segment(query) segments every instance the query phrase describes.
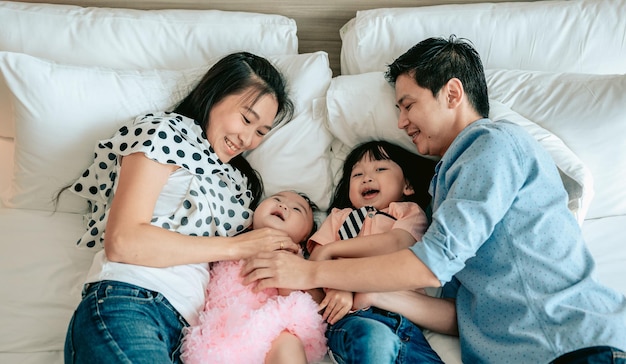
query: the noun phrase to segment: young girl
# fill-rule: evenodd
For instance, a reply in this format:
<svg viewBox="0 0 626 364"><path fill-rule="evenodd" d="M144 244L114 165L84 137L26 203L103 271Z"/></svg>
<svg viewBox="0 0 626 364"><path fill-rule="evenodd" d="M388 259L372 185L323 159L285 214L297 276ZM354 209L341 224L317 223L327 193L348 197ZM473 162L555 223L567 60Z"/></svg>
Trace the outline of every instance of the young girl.
<svg viewBox="0 0 626 364"><path fill-rule="evenodd" d="M348 155L344 164L342 177L336 189L328 217L318 231L309 240L307 246L311 253L310 259L314 260L361 257L384 254L407 248L420 239L428 225L427 217L422 209L427 209L430 199L427 186L433 175L435 162L421 157L391 143L383 141L372 141L358 146ZM440 331L455 332L454 305L448 301L426 296L420 292L402 292L358 294L327 289L326 296L320 305L324 310L323 316L330 324L327 334L329 348L335 360L340 363L443 363L427 342L417 324ZM434 320L428 318L438 311L442 316ZM353 307L359 309L346 315ZM363 209L361 215L353 214ZM378 303L383 307L370 306ZM436 308L441 304L445 309Z"/></svg>
<svg viewBox="0 0 626 364"><path fill-rule="evenodd" d="M279 71L264 58L245 52L227 55L216 63L173 111L147 114L124 126L112 138L99 142L95 150L94 163L72 187L72 191L88 199L92 208L88 230L79 241L79 245L103 244L104 249L96 254L86 280L82 299L70 322L65 343L65 363L106 363L121 362L144 363L179 363L182 328L196 323L205 298L205 288L209 279L209 262L244 259L260 252L282 249L297 251L298 247L283 230L264 228L240 234L250 224L252 212L262 192L260 179L241 154L258 146L266 133L283 121L290 121L294 108L286 92L286 84Z"/></svg>
<svg viewBox="0 0 626 364"><path fill-rule="evenodd" d="M218 363L241 364L268 363L281 363L296 364L321 360L326 352L326 340L324 336L326 325L318 311L317 304L309 294L299 291L269 289L255 293L252 286L242 284L241 267L243 262L226 261L213 263L204 310L200 315L200 323L185 330L185 336L183 340L182 357L186 364ZM290 191L282 191L263 200L254 212L252 228L257 229L269 227L286 232L294 242L305 242L315 228L313 214L316 207L305 195Z"/></svg>

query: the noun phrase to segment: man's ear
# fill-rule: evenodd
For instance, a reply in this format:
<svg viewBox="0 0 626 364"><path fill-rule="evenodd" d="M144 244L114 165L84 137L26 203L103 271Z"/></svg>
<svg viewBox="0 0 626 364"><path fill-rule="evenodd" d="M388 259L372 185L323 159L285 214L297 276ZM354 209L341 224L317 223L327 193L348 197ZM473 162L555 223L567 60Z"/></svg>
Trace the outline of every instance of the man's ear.
<svg viewBox="0 0 626 364"><path fill-rule="evenodd" d="M462 82L457 78L451 78L446 84L446 95L449 108L454 108L460 104L463 98L464 94L464 90Z"/></svg>

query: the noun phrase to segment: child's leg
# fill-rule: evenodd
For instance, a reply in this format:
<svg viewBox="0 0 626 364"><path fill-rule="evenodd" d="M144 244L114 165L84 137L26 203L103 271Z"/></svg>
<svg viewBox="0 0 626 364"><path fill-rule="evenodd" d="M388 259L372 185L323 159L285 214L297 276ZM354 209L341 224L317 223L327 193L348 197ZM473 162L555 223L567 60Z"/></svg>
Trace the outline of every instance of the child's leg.
<svg viewBox="0 0 626 364"><path fill-rule="evenodd" d="M400 339L390 326L394 326L396 320L374 313L370 310L360 311L346 316L333 325L329 327L327 331L328 345L334 359L341 364L355 363L366 364L395 363L398 356L401 345Z"/></svg>
<svg viewBox="0 0 626 364"><path fill-rule="evenodd" d="M280 364L284 363L291 364L291 363L296 364L300 363L305 364L307 363L304 347L299 338L292 334L284 330L272 343L270 350L267 355L265 361L266 364Z"/></svg>
<svg viewBox="0 0 626 364"><path fill-rule="evenodd" d="M397 316L400 321L399 327L397 328L396 333L401 338L402 342L397 363L401 364L406 363L406 364L415 363L443 364L444 363L426 339L421 329L402 315L392 314Z"/></svg>

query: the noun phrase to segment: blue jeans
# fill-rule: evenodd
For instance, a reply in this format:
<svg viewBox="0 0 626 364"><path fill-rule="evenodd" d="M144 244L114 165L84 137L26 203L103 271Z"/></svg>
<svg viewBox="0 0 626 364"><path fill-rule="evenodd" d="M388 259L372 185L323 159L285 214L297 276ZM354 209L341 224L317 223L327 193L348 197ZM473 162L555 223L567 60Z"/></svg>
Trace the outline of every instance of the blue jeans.
<svg viewBox="0 0 626 364"><path fill-rule="evenodd" d="M413 363L444 363L430 346L419 327L401 315L373 307L366 310L361 310L347 315L335 324L328 327L326 334L329 348L333 357L338 364L356 363L360 364Z"/></svg>
<svg viewBox="0 0 626 364"><path fill-rule="evenodd" d="M103 281L86 285L83 291L83 298L70 321L65 343L65 363L144 363L148 364L159 363L180 363L180 350L182 335L182 329L188 325L162 294L129 284L113 281Z"/></svg>
<svg viewBox="0 0 626 364"><path fill-rule="evenodd" d="M597 346L580 349L563 355L551 362L551 364L626 364L626 354L624 351L608 346Z"/></svg>

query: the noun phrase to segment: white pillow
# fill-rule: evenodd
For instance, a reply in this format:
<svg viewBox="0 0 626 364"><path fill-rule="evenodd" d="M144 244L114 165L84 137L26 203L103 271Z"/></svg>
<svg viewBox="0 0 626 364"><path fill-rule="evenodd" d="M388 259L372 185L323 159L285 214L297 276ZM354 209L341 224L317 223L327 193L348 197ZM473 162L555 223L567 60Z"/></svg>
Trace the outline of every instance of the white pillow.
<svg viewBox="0 0 626 364"><path fill-rule="evenodd" d="M394 90L385 79L382 72L373 72L364 74L337 77L332 80L327 94L328 128L339 140L333 146L334 157L333 162L335 181L347 152L357 144L375 138L389 140L417 153L416 149L407 134L397 127L397 113ZM569 206L581 225L593 194L593 180L588 170L578 157L557 137L541 127L517 114L497 101L491 101L492 111L489 116L494 120L507 119L522 126L541 143L551 155L560 171L564 185L570 197Z"/></svg>
<svg viewBox="0 0 626 364"><path fill-rule="evenodd" d="M626 214L626 153L626 113L624 109L626 102L626 75L597 75L537 72L517 70L489 70L487 74L490 97L499 101L526 118L535 122L559 137L583 162L589 169L593 176L595 196L589 208L586 218L596 218Z"/></svg>
<svg viewBox="0 0 626 364"><path fill-rule="evenodd" d="M143 10L87 7L2 1L0 5L0 23L2 27L0 34L0 51L19 52L68 64L99 66L122 69L183 69L202 66L212 59L235 51L246 50L262 55L277 55L298 54L297 26L294 20L280 15L210 10ZM13 137L14 127L2 113L0 117L0 136ZM7 100L7 91L0 87L0 110L6 110Z"/></svg>
<svg viewBox="0 0 626 364"><path fill-rule="evenodd" d="M48 210L55 209L52 198L56 192L76 179L93 160L93 151L96 141L110 136L124 122L146 112L169 109L188 92L189 87L204 73L208 66L184 71L139 71L64 65L18 53L0 52L0 83L4 82L11 93L11 117L15 119L16 131L15 142L14 177L11 193L3 200L8 207ZM308 54L269 57L285 75L296 107L296 115L289 132L278 129L262 145L267 152L263 158L253 159L253 166L260 169L269 191L282 183L282 177L293 174L299 177L290 187L309 193L317 202L325 206L329 187L320 181L320 176L328 172L329 157L325 153L332 137L324 130L324 123L312 113L315 98L323 98L330 81L331 73L326 52ZM66 192L57 207L60 212L84 212L86 201ZM302 128L320 139L294 137L288 133L300 133ZM272 145L272 139L277 139L281 146Z"/></svg>
<svg viewBox="0 0 626 364"><path fill-rule="evenodd" d="M272 131L258 147L246 154L246 158L263 177L266 196L284 190L297 190L305 193L324 211L328 208L332 194L332 184L330 164L330 147L333 137L326 125L326 112L324 99L331 81L332 72L329 66L327 54L323 52L317 52L317 57L305 63L288 65L281 69L298 82L293 82L290 88L290 94L296 102L296 115L290 123Z"/></svg>
<svg viewBox="0 0 626 364"><path fill-rule="evenodd" d="M585 221L582 231L585 241L589 243L588 247L593 257L596 264L596 273L597 278L600 282L618 290L626 296L626 281L624 280L626 256L626 249L624 249L624 228L626 225L626 215L615 216L599 219L589 219Z"/></svg>
<svg viewBox="0 0 626 364"><path fill-rule="evenodd" d="M623 38L626 33L626 2L610 0L560 0L552 1L488 3L455 5L442 5L413 8L396 8L359 11L342 29L341 71L344 75L386 70L386 66L416 43L426 38L434 36L446 38L452 34L471 40L481 55L485 68L499 68L605 74L626 73L626 43Z"/></svg>

